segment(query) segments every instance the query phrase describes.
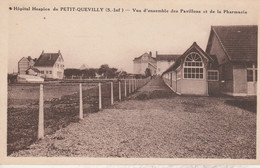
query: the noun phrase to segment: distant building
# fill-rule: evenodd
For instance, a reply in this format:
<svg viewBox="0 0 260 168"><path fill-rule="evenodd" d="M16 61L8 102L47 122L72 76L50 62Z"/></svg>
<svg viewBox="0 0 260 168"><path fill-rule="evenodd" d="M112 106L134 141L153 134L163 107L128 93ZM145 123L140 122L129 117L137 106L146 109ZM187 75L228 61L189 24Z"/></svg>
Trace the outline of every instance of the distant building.
<svg viewBox="0 0 260 168"><path fill-rule="evenodd" d="M175 63L175 62L180 55L164 54L158 54L157 50L156 53L156 57L157 69L156 71L157 75L160 75L174 63Z"/></svg>
<svg viewBox="0 0 260 168"><path fill-rule="evenodd" d="M29 55L28 57L24 57L19 60L18 63L18 74L26 74L26 70L31 67L33 67L34 63L35 63L35 59L32 59Z"/></svg>
<svg viewBox="0 0 260 168"><path fill-rule="evenodd" d="M89 66L85 64L82 64L79 69L82 70L89 69Z"/></svg>
<svg viewBox="0 0 260 168"><path fill-rule="evenodd" d="M37 68L33 67L28 68L26 71L25 71L27 75L40 76L40 72Z"/></svg>
<svg viewBox="0 0 260 168"><path fill-rule="evenodd" d="M44 53L44 50L36 62L35 61L34 68L37 68L40 72L42 77L47 78L59 79L63 79L64 75L64 60L59 50L58 53Z"/></svg>
<svg viewBox="0 0 260 168"><path fill-rule="evenodd" d="M138 57L133 60L134 65L133 69L133 73L136 74L140 74L144 75L147 68L150 69L152 75L156 74L156 58L152 57L152 53L150 51L149 55L148 53L145 53Z"/></svg>

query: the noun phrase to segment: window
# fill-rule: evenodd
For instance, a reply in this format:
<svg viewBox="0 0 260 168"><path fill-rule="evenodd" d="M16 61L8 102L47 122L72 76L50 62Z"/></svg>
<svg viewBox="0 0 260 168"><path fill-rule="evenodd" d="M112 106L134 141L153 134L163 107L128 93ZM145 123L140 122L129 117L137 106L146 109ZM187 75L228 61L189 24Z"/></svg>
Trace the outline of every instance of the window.
<svg viewBox="0 0 260 168"><path fill-rule="evenodd" d="M203 63L201 57L196 53L192 53L188 55L185 60L184 65L184 78L189 79L203 79Z"/></svg>
<svg viewBox="0 0 260 168"><path fill-rule="evenodd" d="M247 63L247 81L249 82L253 82L257 81L257 65L253 63Z"/></svg>
<svg viewBox="0 0 260 168"><path fill-rule="evenodd" d="M46 74L48 74L48 71L46 71Z"/></svg>
<svg viewBox="0 0 260 168"><path fill-rule="evenodd" d="M52 71L49 71L49 74L52 74Z"/></svg>
<svg viewBox="0 0 260 168"><path fill-rule="evenodd" d="M219 79L219 72L216 70L208 70L208 81L218 81Z"/></svg>
<svg viewBox="0 0 260 168"><path fill-rule="evenodd" d="M41 74L44 74L44 71L41 71Z"/></svg>

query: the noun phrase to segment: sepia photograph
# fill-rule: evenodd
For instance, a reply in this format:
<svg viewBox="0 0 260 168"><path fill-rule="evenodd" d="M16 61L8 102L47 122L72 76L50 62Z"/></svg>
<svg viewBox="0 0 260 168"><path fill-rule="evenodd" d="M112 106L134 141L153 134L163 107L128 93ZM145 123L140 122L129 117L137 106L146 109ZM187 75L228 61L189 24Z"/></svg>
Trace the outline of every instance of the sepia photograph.
<svg viewBox="0 0 260 168"><path fill-rule="evenodd" d="M172 165L177 158L185 165L190 158L195 164L197 159L217 164L219 160L228 163L238 161L242 163L259 164L259 155L257 155L257 123L258 37L258 13L257 1L241 1L226 3L222 1L186 1L134 1L126 3L126 1L57 1L35 2L23 1L11 1L5 6L8 30L7 38L8 43L6 59L6 72L3 76L6 84L5 110L1 111L5 135L1 135L4 148L4 160L12 159L63 158L63 160L76 158L85 159L154 159L153 163L159 163L155 159L167 159ZM59 160L59 164L65 164L69 161Z"/></svg>

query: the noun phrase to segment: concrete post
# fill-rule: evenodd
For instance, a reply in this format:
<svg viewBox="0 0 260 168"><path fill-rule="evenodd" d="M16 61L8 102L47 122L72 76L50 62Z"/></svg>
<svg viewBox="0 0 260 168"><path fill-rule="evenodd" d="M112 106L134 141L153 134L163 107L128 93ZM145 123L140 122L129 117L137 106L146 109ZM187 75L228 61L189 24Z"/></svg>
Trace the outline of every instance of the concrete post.
<svg viewBox="0 0 260 168"><path fill-rule="evenodd" d="M79 112L79 119L83 119L83 106L82 93L82 85L80 82L79 86L79 90L80 94L79 93L80 99L80 104L79 109L80 107Z"/></svg>
<svg viewBox="0 0 260 168"><path fill-rule="evenodd" d="M125 97L127 97L127 89L126 85L126 83L127 85L126 80L124 80L125 86L124 84Z"/></svg>
<svg viewBox="0 0 260 168"><path fill-rule="evenodd" d="M121 82L119 80L119 101L121 101Z"/></svg>
<svg viewBox="0 0 260 168"><path fill-rule="evenodd" d="M113 90L113 82L111 82L111 105L115 104L114 103Z"/></svg>
<svg viewBox="0 0 260 168"><path fill-rule="evenodd" d="M99 110L103 109L102 108L102 104L101 95L102 97L101 88L101 83L99 83Z"/></svg>
<svg viewBox="0 0 260 168"><path fill-rule="evenodd" d="M129 95L131 92L131 82L130 81L132 80L129 80Z"/></svg>
<svg viewBox="0 0 260 168"><path fill-rule="evenodd" d="M39 106L39 116L38 131L38 139L40 139L44 137L44 107L43 92L43 84L40 84L40 91Z"/></svg>

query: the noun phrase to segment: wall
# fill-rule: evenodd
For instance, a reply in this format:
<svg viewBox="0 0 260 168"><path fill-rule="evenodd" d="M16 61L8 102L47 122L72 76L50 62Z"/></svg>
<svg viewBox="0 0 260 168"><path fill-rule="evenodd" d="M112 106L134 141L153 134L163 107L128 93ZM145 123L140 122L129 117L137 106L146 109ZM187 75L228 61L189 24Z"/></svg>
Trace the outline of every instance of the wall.
<svg viewBox="0 0 260 168"><path fill-rule="evenodd" d="M181 84L181 94L198 95L203 95L207 96L208 95L207 88L207 81L204 79L200 80L192 79L183 79Z"/></svg>
<svg viewBox="0 0 260 168"><path fill-rule="evenodd" d="M245 65L234 64L233 69L233 82L234 80L233 86L234 84L233 93L235 94L239 93L243 93L246 94L247 92L247 70Z"/></svg>
<svg viewBox="0 0 260 168"><path fill-rule="evenodd" d="M23 57L18 63L18 73L21 74L26 74L26 72L25 72L29 67L29 62L27 58Z"/></svg>
<svg viewBox="0 0 260 168"><path fill-rule="evenodd" d="M141 63L137 62L134 62L133 73L136 74L141 74Z"/></svg>
<svg viewBox="0 0 260 168"><path fill-rule="evenodd" d="M35 68L36 68L40 71L44 71L44 74L40 73L40 76L46 78L57 78L54 72L53 71L53 67L41 67L35 66ZM52 71L52 74L49 74L49 71ZM48 71L48 74L45 72Z"/></svg>
<svg viewBox="0 0 260 168"><path fill-rule="evenodd" d="M170 67L174 62L174 61L167 62L169 61L166 60L162 60L164 61L157 61L157 74L160 75Z"/></svg>
<svg viewBox="0 0 260 168"><path fill-rule="evenodd" d="M214 33L212 40L212 44L211 49L208 54L212 55L216 55L217 57L218 62L220 65L228 62L228 58L225 53L220 43L215 34Z"/></svg>

